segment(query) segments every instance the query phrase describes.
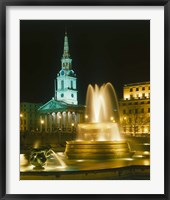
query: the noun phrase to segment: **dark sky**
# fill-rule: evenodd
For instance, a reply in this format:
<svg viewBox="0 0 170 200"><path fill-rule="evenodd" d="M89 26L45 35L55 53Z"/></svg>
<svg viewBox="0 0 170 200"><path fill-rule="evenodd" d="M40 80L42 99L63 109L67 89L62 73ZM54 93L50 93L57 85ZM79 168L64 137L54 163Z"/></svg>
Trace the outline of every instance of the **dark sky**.
<svg viewBox="0 0 170 200"><path fill-rule="evenodd" d="M85 101L86 90L89 83L94 84L96 83L100 85L107 82L111 82L114 86L118 94L118 98L122 98L123 85L127 83L150 81L150 24L149 20L88 20L49 20L22 20L20 23L20 75L20 94L21 101L34 102L40 102L44 103L49 100L54 96L54 80L61 67L61 58L63 51L63 47L65 27L67 27L68 38L69 40L70 53L73 60L73 69L77 75L78 95L79 102L83 104Z"/></svg>

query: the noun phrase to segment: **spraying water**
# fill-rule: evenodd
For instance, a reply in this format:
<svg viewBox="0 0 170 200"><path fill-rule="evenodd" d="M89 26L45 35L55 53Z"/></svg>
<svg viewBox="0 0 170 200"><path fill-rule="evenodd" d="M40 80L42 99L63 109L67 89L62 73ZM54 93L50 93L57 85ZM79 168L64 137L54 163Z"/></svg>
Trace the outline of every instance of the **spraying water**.
<svg viewBox="0 0 170 200"><path fill-rule="evenodd" d="M117 97L115 90L112 84L110 83L106 83L108 84L104 84L100 87L97 85L94 86L90 85L88 86L86 98L86 114L85 112L86 123L78 124L78 136L77 140L94 141L110 141L121 140L118 123L119 125L119 109Z"/></svg>
<svg viewBox="0 0 170 200"><path fill-rule="evenodd" d="M60 165L60 166L64 168L67 167L67 166L64 161L60 158L58 154L56 153L51 149L50 148L49 153L50 155L52 153L54 156L57 162L58 161Z"/></svg>

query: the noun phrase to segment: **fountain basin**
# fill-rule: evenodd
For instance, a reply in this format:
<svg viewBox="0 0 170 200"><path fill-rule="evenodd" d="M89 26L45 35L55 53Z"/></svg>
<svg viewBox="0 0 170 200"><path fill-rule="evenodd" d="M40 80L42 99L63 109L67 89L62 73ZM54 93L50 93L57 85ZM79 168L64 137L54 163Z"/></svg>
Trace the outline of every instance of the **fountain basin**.
<svg viewBox="0 0 170 200"><path fill-rule="evenodd" d="M64 154L70 159L92 159L96 160L101 159L128 158L130 157L135 153L131 151L128 142L124 141L125 140L121 140L119 141L67 141L66 144L66 148Z"/></svg>

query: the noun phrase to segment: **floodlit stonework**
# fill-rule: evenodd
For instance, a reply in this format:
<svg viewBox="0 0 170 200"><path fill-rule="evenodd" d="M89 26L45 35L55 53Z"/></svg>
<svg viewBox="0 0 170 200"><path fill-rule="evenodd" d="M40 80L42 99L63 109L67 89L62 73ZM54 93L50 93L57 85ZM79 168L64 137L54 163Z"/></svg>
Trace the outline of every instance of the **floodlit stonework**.
<svg viewBox="0 0 170 200"><path fill-rule="evenodd" d="M150 82L143 82L139 83L125 84L123 90L123 98L120 102L120 114L121 132L125 134L132 135L139 135L150 134Z"/></svg>

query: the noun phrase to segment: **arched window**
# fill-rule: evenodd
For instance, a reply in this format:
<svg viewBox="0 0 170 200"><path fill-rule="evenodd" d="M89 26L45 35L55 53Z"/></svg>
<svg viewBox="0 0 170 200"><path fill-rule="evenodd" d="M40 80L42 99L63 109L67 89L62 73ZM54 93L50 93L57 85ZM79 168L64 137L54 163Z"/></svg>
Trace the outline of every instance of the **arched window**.
<svg viewBox="0 0 170 200"><path fill-rule="evenodd" d="M73 81L71 79L71 88L73 88Z"/></svg>
<svg viewBox="0 0 170 200"><path fill-rule="evenodd" d="M62 80L61 83L61 89L64 89L64 80Z"/></svg>

